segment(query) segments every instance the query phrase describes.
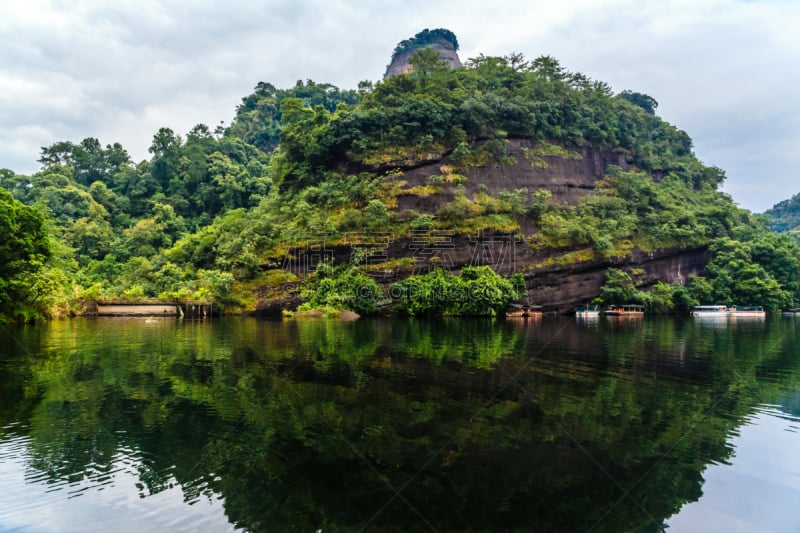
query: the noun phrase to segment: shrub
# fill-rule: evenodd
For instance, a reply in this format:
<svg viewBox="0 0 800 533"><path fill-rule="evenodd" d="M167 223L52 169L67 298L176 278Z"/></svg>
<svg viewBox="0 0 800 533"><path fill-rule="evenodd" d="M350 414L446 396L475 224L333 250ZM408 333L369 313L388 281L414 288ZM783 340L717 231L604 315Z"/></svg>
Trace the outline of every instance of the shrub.
<svg viewBox="0 0 800 533"><path fill-rule="evenodd" d="M301 310L307 310L324 307L344 308L360 314L367 314L375 312L378 303L383 297L383 291L372 278L351 267L347 268L343 267L333 268L328 264L323 263L312 278L307 283L301 294L302 298L308 300L301 306Z"/></svg>
<svg viewBox="0 0 800 533"><path fill-rule="evenodd" d="M396 310L403 314L416 315L428 315L493 316L502 313L508 305L519 296L520 282L519 276L510 280L502 278L487 266L479 267L464 267L459 276L455 276L441 269L437 269L425 275L413 276L393 285L390 291Z"/></svg>

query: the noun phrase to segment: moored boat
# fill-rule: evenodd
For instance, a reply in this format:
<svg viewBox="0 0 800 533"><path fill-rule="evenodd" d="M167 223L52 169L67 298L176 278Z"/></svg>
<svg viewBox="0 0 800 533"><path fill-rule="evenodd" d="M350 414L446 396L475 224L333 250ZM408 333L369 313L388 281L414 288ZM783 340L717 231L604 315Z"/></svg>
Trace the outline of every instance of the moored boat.
<svg viewBox="0 0 800 533"><path fill-rule="evenodd" d="M591 306L591 307L587 305L577 309L575 313L577 318L583 318L600 317L600 310L595 306Z"/></svg>
<svg viewBox="0 0 800 533"><path fill-rule="evenodd" d="M690 312L691 315L697 317L727 317L729 314L729 308L724 305L700 305L692 308Z"/></svg>
<svg viewBox="0 0 800 533"><path fill-rule="evenodd" d="M542 309L541 306L534 306L526 304L512 304L506 312L506 317L519 317L524 318L537 317L541 317L542 313Z"/></svg>
<svg viewBox="0 0 800 533"><path fill-rule="evenodd" d="M604 313L606 316L619 317L630 317L634 318L643 317L644 313L644 306L636 304L626 304L622 305L613 305L606 309Z"/></svg>
<svg viewBox="0 0 800 533"><path fill-rule="evenodd" d="M765 317L766 313L762 306L733 306L730 310L730 316L735 317Z"/></svg>
<svg viewBox="0 0 800 533"><path fill-rule="evenodd" d="M738 306L712 305L702 305L693 307L690 313L693 317L700 318L729 318L752 317L758 318L767 316L765 310L760 306Z"/></svg>

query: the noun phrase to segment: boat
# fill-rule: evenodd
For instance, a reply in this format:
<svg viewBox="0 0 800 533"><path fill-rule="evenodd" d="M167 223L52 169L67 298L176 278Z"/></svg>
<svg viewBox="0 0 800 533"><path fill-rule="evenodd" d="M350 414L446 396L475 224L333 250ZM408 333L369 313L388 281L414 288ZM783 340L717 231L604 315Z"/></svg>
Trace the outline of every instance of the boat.
<svg viewBox="0 0 800 533"><path fill-rule="evenodd" d="M800 316L800 308L791 308L782 312L783 317L784 316Z"/></svg>
<svg viewBox="0 0 800 533"><path fill-rule="evenodd" d="M595 306L585 306L576 310L575 314L577 318L585 318L600 317L600 310Z"/></svg>
<svg viewBox="0 0 800 533"><path fill-rule="evenodd" d="M534 306L526 304L512 304L506 312L506 317L513 318L515 317L519 318L540 317L542 314L542 310L541 306Z"/></svg>
<svg viewBox="0 0 800 533"><path fill-rule="evenodd" d="M695 317L727 317L729 314L729 308L724 305L700 305L698 306L694 306L690 312L691 315Z"/></svg>
<svg viewBox="0 0 800 533"><path fill-rule="evenodd" d="M618 317L642 317L644 314L644 306L637 304L625 304L621 305L613 305L606 309L604 314L607 316Z"/></svg>
<svg viewBox="0 0 800 533"><path fill-rule="evenodd" d="M730 309L729 313L731 317L765 317L766 313L762 306L734 306Z"/></svg>
<svg viewBox="0 0 800 533"><path fill-rule="evenodd" d="M690 313L693 317L702 318L721 318L725 319L729 318L752 317L758 318L767 316L765 310L760 306L733 306L729 307L724 305L702 305L693 307Z"/></svg>

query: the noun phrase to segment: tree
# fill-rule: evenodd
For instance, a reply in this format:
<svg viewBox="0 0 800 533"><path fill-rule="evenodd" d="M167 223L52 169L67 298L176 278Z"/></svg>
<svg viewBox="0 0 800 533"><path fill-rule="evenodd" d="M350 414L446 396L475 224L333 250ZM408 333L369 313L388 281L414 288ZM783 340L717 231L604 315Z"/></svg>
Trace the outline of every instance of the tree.
<svg viewBox="0 0 800 533"><path fill-rule="evenodd" d="M0 189L0 260L0 322L20 319L26 320L41 314L46 310L36 308L35 295L31 291L33 277L43 268L45 262L51 255L51 243L46 229L44 216L34 208L26 206L13 198L11 194L4 189Z"/></svg>
<svg viewBox="0 0 800 533"><path fill-rule="evenodd" d="M441 269L436 269L426 275L412 276L391 286L391 292L396 309L403 314L422 316L440 315L463 316L491 316L502 314L506 307L523 293L524 281L517 277L510 279L504 279L487 266L474 267L466 266L457 277Z"/></svg>
<svg viewBox="0 0 800 533"><path fill-rule="evenodd" d="M632 278L628 273L616 268L610 268L605 272L606 281L601 290L600 294L596 299L596 303L606 305L618 305L636 303L641 303L643 300L643 294L635 288Z"/></svg>
<svg viewBox="0 0 800 533"><path fill-rule="evenodd" d="M448 69L448 63L435 50L428 48L422 48L408 59L408 64L414 67L414 72L427 75L431 75L435 72Z"/></svg>
<svg viewBox="0 0 800 533"><path fill-rule="evenodd" d="M314 276L308 283L301 296L308 300L300 310L308 310L327 306L339 309L348 309L361 314L367 314L375 311L378 303L383 296L383 291L372 278L362 273L356 268L340 266L336 269L325 263L320 263Z"/></svg>
<svg viewBox="0 0 800 533"><path fill-rule="evenodd" d="M180 149L182 145L182 139L169 128L160 128L154 137L148 152L153 153L153 159L150 168L150 172L153 178L164 188L168 186L170 178L176 174L180 157Z"/></svg>
<svg viewBox="0 0 800 533"><path fill-rule="evenodd" d="M795 296L791 289L795 289L797 266L797 259L788 257L785 253L770 248L768 239L760 239L751 244L727 238L717 239L711 246L710 250L714 256L707 266L705 276L713 289L713 295L717 303L731 305L760 305L771 310L776 310L793 305ZM769 271L774 270L777 275L783 278L789 290Z"/></svg>
<svg viewBox="0 0 800 533"><path fill-rule="evenodd" d="M532 70L545 79L549 81L562 81L566 76L564 68L560 64L558 60L551 56L540 56L533 60L530 66Z"/></svg>
<svg viewBox="0 0 800 533"><path fill-rule="evenodd" d="M98 139L90 137L84 139L77 145L68 141L60 141L48 147L42 147L39 162L43 164L43 169L58 171L66 166L70 169L69 173L79 184L88 185L96 181L108 182L113 174L118 171L120 167L130 162L129 153L118 143L107 145L104 149Z"/></svg>
<svg viewBox="0 0 800 533"><path fill-rule="evenodd" d="M74 154L76 147L73 142L65 141L61 141L47 147L42 147L40 157L37 161L42 164L43 169L59 166L70 165L74 162Z"/></svg>
<svg viewBox="0 0 800 533"><path fill-rule="evenodd" d="M625 90L618 94L618 97L642 108L650 115L655 115L655 111L658 106L658 102L652 97L646 94L635 92L629 90Z"/></svg>
<svg viewBox="0 0 800 533"><path fill-rule="evenodd" d="M512 52L511 54L505 57L508 64L513 70L518 71L523 71L527 69L530 65L528 61L526 61L524 55L521 53Z"/></svg>

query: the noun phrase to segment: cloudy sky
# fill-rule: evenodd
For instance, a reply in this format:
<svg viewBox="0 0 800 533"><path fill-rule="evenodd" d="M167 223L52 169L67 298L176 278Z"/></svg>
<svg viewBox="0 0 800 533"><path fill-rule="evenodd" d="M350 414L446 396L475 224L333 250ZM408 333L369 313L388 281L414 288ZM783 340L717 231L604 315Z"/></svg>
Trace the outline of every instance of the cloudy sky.
<svg viewBox="0 0 800 533"><path fill-rule="evenodd" d="M800 167L800 43L800 2L793 0L532 0L522 1L500 0L283 0L207 2L199 1L0 1L0 166L23 174L36 171L40 147L59 141L96 137L104 144L121 142L137 161L148 157L147 148L158 127L166 126L183 135L198 122L212 126L232 120L236 104L261 80L282 88L293 86L298 78L331 83L342 88L355 88L359 80L380 80L395 44L425 28L447 27L458 36L461 58L519 52L530 58L545 54L555 56L565 68L609 83L615 91L629 89L650 94L660 103L658 114L691 135L700 160L727 170L725 189L740 206L759 212L800 191L795 175Z"/></svg>

